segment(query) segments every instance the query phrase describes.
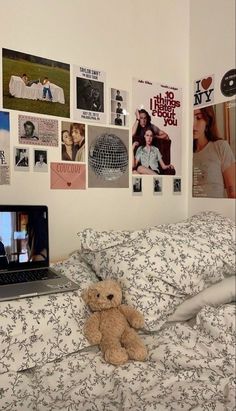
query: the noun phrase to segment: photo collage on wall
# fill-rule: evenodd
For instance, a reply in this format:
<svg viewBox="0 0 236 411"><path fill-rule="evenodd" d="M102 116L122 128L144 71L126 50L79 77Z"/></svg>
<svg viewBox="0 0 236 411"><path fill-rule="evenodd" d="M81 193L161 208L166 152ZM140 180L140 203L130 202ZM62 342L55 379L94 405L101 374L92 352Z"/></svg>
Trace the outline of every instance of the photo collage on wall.
<svg viewBox="0 0 236 411"><path fill-rule="evenodd" d="M236 193L236 102L235 98L236 90L236 69L231 69L222 76L216 80L216 76L210 75L197 79L194 83L193 106L193 165L192 196L198 198L221 198L236 199Z"/></svg>
<svg viewBox="0 0 236 411"><path fill-rule="evenodd" d="M80 65L73 65L21 52L2 48L3 93L2 97L3 105L0 115L0 185L10 185L10 164L12 156L12 170L50 173L50 189L118 188L129 188L131 183L131 192L137 196L143 195L143 187L147 177L153 179L153 195L159 196L165 193L165 176L171 176L173 189L172 194L181 194L183 189L181 179L182 169L182 89L174 84L165 84L148 79L132 78L132 98L130 103L128 91L118 87L107 87L107 77L105 72L97 68ZM231 69L221 75L213 73L198 78L194 81L193 104L193 197L218 198L235 198L235 111L236 69ZM18 114L18 142L10 153L10 110L22 111L27 113ZM51 152L56 149L52 161ZM204 129L201 134L199 123Z"/></svg>
<svg viewBox="0 0 236 411"><path fill-rule="evenodd" d="M23 114L18 116L18 145L13 147L13 171L21 171L50 172L50 189L84 189L92 187L129 187L129 143L128 120L128 92L120 89L117 94L117 101L123 103L123 112L118 113L122 118L122 124L114 122L108 127L107 104L106 72L100 70L83 66L75 66L22 52L3 48L2 53L3 91L3 109L30 112L35 115ZM10 184L10 112L2 111L0 117L0 184ZM50 154L55 149L58 154L58 160L51 161ZM91 127L87 123L96 123L101 126ZM71 81L73 92L70 96ZM53 159L57 158L54 153Z"/></svg>

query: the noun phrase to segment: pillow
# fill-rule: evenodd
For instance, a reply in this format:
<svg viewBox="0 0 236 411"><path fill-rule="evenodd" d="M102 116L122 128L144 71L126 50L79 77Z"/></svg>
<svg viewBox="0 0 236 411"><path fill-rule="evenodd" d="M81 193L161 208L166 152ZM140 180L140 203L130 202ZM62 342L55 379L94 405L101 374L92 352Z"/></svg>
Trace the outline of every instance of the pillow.
<svg viewBox="0 0 236 411"><path fill-rule="evenodd" d="M103 279L112 278L119 281L123 289L124 302L132 305L143 313L145 320L145 330L150 331L158 330L174 311L176 307L188 297L195 295L212 284L235 272L235 242L233 238L235 225L231 220L213 212L204 212L178 223L166 224L137 231L101 231L86 229L79 233L82 255L83 259L88 262L99 277Z"/></svg>
<svg viewBox="0 0 236 411"><path fill-rule="evenodd" d="M188 299L178 306L174 313L169 317L168 321L183 321L188 320L192 318L206 305L213 306L217 306L235 301L236 301L236 276L230 276L232 277L226 278L219 282L202 291L198 294L193 297Z"/></svg>
<svg viewBox="0 0 236 411"><path fill-rule="evenodd" d="M54 265L58 270L74 281L79 283L80 287L78 291L46 295L38 297L28 298L1 302L0 307L0 343L1 351L0 374L9 371L21 371L54 360L88 346L89 344L83 333L83 328L84 322L88 315L89 311L81 297L81 291L89 286L91 282L98 281L95 273L82 261L78 252L76 252L64 261Z"/></svg>

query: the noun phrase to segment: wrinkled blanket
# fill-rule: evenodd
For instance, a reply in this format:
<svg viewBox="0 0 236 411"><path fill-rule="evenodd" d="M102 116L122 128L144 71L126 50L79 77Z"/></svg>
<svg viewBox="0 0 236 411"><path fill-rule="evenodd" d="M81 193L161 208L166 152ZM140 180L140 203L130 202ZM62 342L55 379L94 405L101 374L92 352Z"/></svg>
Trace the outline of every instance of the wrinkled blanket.
<svg viewBox="0 0 236 411"><path fill-rule="evenodd" d="M231 411L236 410L235 399L235 304L227 304L217 307L205 306L198 314L194 324L184 323L169 323L157 332L148 334L142 336L149 351L148 362L131 362L118 367L105 363L98 348L92 347L84 349L47 364L19 372L9 372L1 375L0 384L0 409L12 411L55 411L60 410L103 411L153 411L178 410Z"/></svg>

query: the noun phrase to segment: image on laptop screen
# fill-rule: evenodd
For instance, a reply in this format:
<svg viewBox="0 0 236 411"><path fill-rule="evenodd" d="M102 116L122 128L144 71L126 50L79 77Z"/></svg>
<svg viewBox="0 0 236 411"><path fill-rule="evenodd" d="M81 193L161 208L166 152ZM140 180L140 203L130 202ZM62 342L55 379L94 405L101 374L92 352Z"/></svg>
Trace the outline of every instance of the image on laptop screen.
<svg viewBox="0 0 236 411"><path fill-rule="evenodd" d="M0 270L15 270L33 267L47 267L49 263L48 236L47 206L21 206L17 210L17 206L4 208L4 206L0 206Z"/></svg>

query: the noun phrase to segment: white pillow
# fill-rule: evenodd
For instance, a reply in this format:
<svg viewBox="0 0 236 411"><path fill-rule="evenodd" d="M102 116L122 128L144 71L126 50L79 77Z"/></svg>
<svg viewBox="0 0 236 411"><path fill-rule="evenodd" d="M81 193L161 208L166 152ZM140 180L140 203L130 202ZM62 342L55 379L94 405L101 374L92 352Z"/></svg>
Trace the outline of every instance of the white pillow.
<svg viewBox="0 0 236 411"><path fill-rule="evenodd" d="M205 305L216 306L236 301L236 279L235 275L230 277L226 278L219 282L207 288L199 293L193 297L188 299L178 306L175 312L169 317L168 321L185 321L190 319L194 317Z"/></svg>
<svg viewBox="0 0 236 411"><path fill-rule="evenodd" d="M145 330L150 331L158 330L179 305L188 297L195 295L212 284L221 280L227 275L232 275L235 271L235 246L233 238L235 223L229 219L214 212L204 212L178 223L165 224L137 231L101 231L90 229L86 229L78 233L81 241L82 256L101 279L113 279L119 281L123 289L124 303L131 305L143 313L145 320Z"/></svg>

